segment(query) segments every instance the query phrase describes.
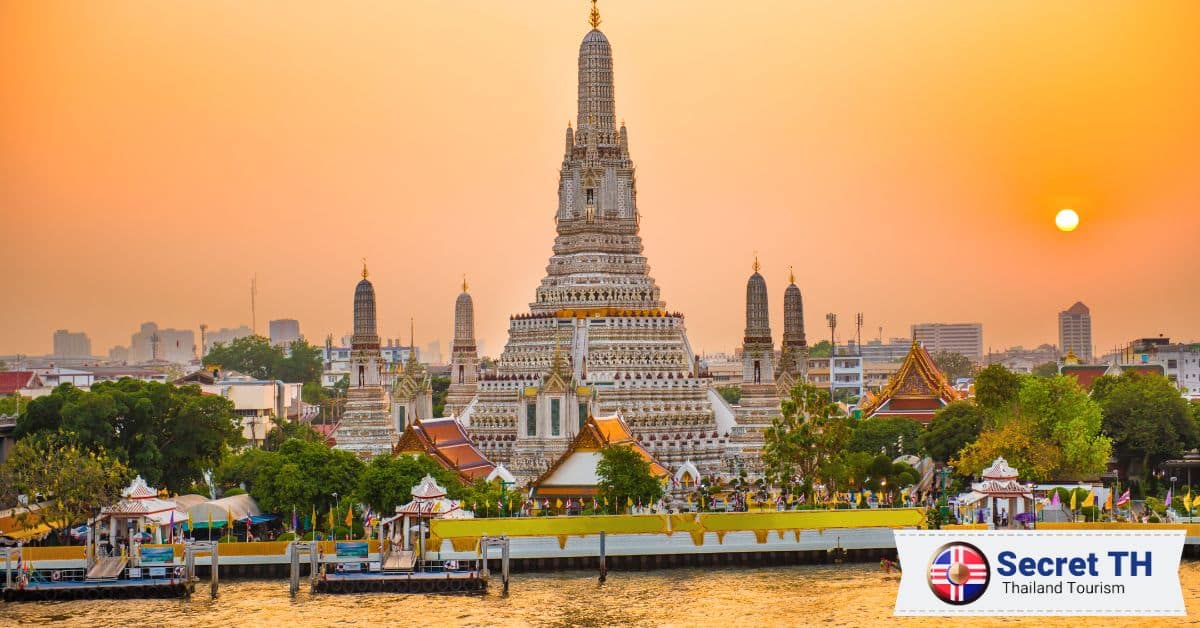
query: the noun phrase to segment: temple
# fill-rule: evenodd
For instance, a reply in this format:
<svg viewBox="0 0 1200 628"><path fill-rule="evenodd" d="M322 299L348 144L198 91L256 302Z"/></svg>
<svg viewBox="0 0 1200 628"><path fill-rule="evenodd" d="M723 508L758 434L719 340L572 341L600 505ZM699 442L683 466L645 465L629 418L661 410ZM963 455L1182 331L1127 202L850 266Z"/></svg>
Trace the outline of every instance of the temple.
<svg viewBox="0 0 1200 628"><path fill-rule="evenodd" d="M914 340L911 348L900 367L885 386L877 395L869 396L860 408L864 417L903 417L915 420L927 425L939 409L960 397L947 381L926 350Z"/></svg>
<svg viewBox="0 0 1200 628"><path fill-rule="evenodd" d="M432 378L425 366L418 361L415 353L410 351L401 371L392 383L392 393L393 421L397 433L402 433L410 423L426 419L433 418L433 401ZM416 346L415 336L410 320L410 338L411 346Z"/></svg>
<svg viewBox="0 0 1200 628"><path fill-rule="evenodd" d="M464 276L462 290L455 301L454 338L451 349L450 383L445 403L446 413L450 415L458 415L466 409L477 392L480 364L476 349L473 300L468 291L468 286Z"/></svg>
<svg viewBox="0 0 1200 628"><path fill-rule="evenodd" d="M756 474L761 473L761 453L764 442L764 432L780 413L780 392L776 381L774 344L770 327L767 286L756 257L746 290L746 322L742 350L743 373L740 402L735 409L737 425L732 431L729 458L736 472L745 471Z"/></svg>
<svg viewBox="0 0 1200 628"><path fill-rule="evenodd" d="M427 455L436 461L445 468L456 472L464 480L469 483L479 478L488 478L496 468L478 449L467 435L461 425L453 418L442 418L417 420L407 426L394 450L395 455Z"/></svg>
<svg viewBox="0 0 1200 628"><path fill-rule="evenodd" d="M624 445L630 447L649 463L651 472L656 478L666 478L669 472L655 458L633 435L628 425L618 414L613 416L589 418L566 450L542 475L532 482L531 498L540 499L582 499L596 497L599 480L597 473L597 465L601 459L600 450L611 445Z"/></svg>
<svg viewBox="0 0 1200 628"><path fill-rule="evenodd" d="M546 271L527 312L510 317L507 342L492 374L478 380L474 397L464 404L459 396L452 407L488 459L504 464L520 482L539 477L566 451L591 415L622 415L634 439L641 442L658 460L675 466L690 458L702 473L711 474L729 469L723 458L734 417L701 373L686 333L684 315L668 311L650 271L640 236L635 173L626 126L615 118L612 48L606 35L598 29L599 15L593 11L592 28L583 38L578 55L578 107L575 125L566 128L555 210L556 238ZM454 365L454 382L461 364L464 373L461 386L469 386L470 362L464 341L461 361ZM725 412L714 410L714 403L721 404ZM456 348L460 329L456 320Z"/></svg>
<svg viewBox="0 0 1200 628"><path fill-rule="evenodd" d="M361 457L368 458L391 451L396 441L397 432L389 411L389 400L384 388L384 374L376 323L376 300L373 285L368 279L368 271L364 261L361 281L356 285L353 311L354 331L351 343L351 363L347 399L340 423L331 435L336 448L350 451Z"/></svg>

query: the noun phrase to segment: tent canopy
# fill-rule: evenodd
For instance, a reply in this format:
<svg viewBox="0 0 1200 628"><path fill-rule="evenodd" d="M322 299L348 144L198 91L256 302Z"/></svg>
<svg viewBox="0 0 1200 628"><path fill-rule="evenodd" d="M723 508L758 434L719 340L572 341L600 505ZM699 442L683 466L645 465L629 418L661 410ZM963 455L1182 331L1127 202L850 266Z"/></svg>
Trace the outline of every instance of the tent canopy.
<svg viewBox="0 0 1200 628"><path fill-rule="evenodd" d="M211 516L215 528L217 523L226 521L230 516L236 521L244 521L249 515L252 521L254 516L259 516L263 514L256 501L248 494L240 494L198 504L188 509L188 513L196 527L206 526Z"/></svg>

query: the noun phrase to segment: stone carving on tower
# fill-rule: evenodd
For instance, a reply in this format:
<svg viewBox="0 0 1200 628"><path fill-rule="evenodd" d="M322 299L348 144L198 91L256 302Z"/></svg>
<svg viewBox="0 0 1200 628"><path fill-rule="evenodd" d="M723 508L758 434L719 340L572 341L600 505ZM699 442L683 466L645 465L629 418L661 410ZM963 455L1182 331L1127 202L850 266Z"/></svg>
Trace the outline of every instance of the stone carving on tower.
<svg viewBox="0 0 1200 628"><path fill-rule="evenodd" d="M462 413L470 403L477 390L480 365L475 342L473 301L468 291L467 283L464 276L462 291L455 301L454 338L451 349L450 383L445 404L445 414L456 416Z"/></svg>
<svg viewBox="0 0 1200 628"><path fill-rule="evenodd" d="M795 282L794 272L789 269L789 284L784 293L784 329L781 347L778 373L776 382L780 397L788 396L792 387L797 383L806 381L808 351L804 328L803 307L801 292Z"/></svg>
<svg viewBox="0 0 1200 628"><path fill-rule="evenodd" d="M764 440L764 431L780 413L780 398L776 385L774 365L774 346L770 328L767 288L756 257L753 267L754 272L748 280L746 292L746 324L742 350L743 378L739 405L735 408L737 421L731 440L729 457L737 469L756 474L762 471L760 458Z"/></svg>
<svg viewBox="0 0 1200 628"><path fill-rule="evenodd" d="M351 341L351 359L347 399L341 420L333 434L336 448L350 451L366 459L382 453L390 453L397 440L397 435L390 417L388 399L383 386L383 363L380 353L380 340L377 333L375 292L364 261L361 280L356 287L354 297L354 331Z"/></svg>
<svg viewBox="0 0 1200 628"><path fill-rule="evenodd" d="M417 358L415 338L410 325L410 350L401 372L392 385L393 421L397 434L402 434L409 424L433 417L432 400L432 379L426 368Z"/></svg>
<svg viewBox="0 0 1200 628"><path fill-rule="evenodd" d="M589 411L595 415L621 414L640 441L664 464L675 467L690 458L705 475L722 471L726 435L733 426L733 417L714 413L710 380L700 377L681 313L668 312L648 266L640 236L634 162L630 158L628 130L615 117L612 49L594 11L591 30L583 37L578 56L578 111L574 127L568 124L558 186L553 253L527 312L510 317L507 343L497 362L495 374L479 380L477 395L461 419L489 459L505 465L521 482L533 479L564 449L578 425L572 418ZM554 436L550 390L561 381L566 390L559 399L560 436ZM531 412L536 436L528 435Z"/></svg>

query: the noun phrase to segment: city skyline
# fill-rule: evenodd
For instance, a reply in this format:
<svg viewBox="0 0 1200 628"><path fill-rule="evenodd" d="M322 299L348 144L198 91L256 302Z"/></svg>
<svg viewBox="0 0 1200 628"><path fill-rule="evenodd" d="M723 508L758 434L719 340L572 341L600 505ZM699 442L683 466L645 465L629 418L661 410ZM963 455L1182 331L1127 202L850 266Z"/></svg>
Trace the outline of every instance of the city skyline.
<svg viewBox="0 0 1200 628"><path fill-rule="evenodd" d="M994 9L878 6L861 14L783 2L732 11L718 2L607 3L602 8L622 82L616 90L617 117L628 119L639 168L642 235L665 301L684 313L697 351L731 351L742 333L742 289L757 250L771 299L771 328L782 329L782 298L789 266L794 266L814 344L828 336L823 314L867 313L863 338L901 336L913 323L979 321L986 348L1056 342L1056 314L1078 300L1093 309L1098 352L1141 336L1196 337L1186 315L1199 298L1180 289L1197 269L1186 248L1200 236L1200 185L1190 177L1200 159L1186 148L1200 133L1200 64L1165 53L1186 40L1200 9L1189 4L1118 4L1081 11L1020 2ZM169 328L231 327L250 322L249 277L258 274L257 321L297 317L313 343L351 328L345 304L365 254L378 292L380 335L407 338L410 317L416 319L417 345L452 337L454 301L465 271L475 300L477 335L494 356L502 348L507 316L526 310L551 252L554 164L561 152L561 123L574 115L573 54L582 22L577 3L481 6L469 16L433 5L275 10L275 6L78 6L42 4L0 7L0 55L33 60L22 72L0 68L0 200L8 241L1 254L10 263L36 259L44 274L13 279L0 353L48 354L54 329L88 332L95 354L125 343L141 321ZM1056 232L1053 214L1068 205L1082 215L1077 232ZM105 12L105 30L90 27L98 11Z"/></svg>

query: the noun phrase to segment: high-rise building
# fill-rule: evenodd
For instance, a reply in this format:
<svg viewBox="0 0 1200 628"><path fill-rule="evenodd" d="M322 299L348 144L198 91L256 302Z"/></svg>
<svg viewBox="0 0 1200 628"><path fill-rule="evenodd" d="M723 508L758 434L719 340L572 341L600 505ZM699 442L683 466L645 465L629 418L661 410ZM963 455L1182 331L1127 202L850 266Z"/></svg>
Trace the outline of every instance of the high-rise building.
<svg viewBox="0 0 1200 628"><path fill-rule="evenodd" d="M243 325L233 328L221 328L217 330L205 331L205 337L206 347L203 348L206 352L217 344L230 345L233 341L237 339L254 335L252 330L249 326Z"/></svg>
<svg viewBox="0 0 1200 628"><path fill-rule="evenodd" d="M459 418L490 460L504 464L520 482L536 478L564 453L588 417L619 414L649 451L662 463L675 467L690 460L706 476L724 470L725 437L736 421L730 412L715 413L711 396L720 397L698 373L697 359L687 338L683 314L668 311L649 270L640 237L635 174L627 129L615 117L612 49L595 13L590 31L583 37L578 54L578 110L575 125L566 128L558 189L553 252L528 313L510 317L507 343L496 364L496 373L481 380L475 400Z"/></svg>
<svg viewBox="0 0 1200 628"><path fill-rule="evenodd" d="M983 358L982 324L978 323L921 323L912 325L912 337L931 354L944 353L957 353L966 357L974 363L979 364Z"/></svg>
<svg viewBox="0 0 1200 628"><path fill-rule="evenodd" d="M197 356L193 330L184 330L160 328L153 322L142 323L138 332L132 335L129 353L129 362L140 363L154 361L163 361L186 364Z"/></svg>
<svg viewBox="0 0 1200 628"><path fill-rule="evenodd" d="M284 347L289 347L292 343L301 339L300 329L298 320L293 319L279 319L269 321L269 337L271 344Z"/></svg>
<svg viewBox="0 0 1200 628"><path fill-rule="evenodd" d="M1077 302L1069 308L1058 315L1059 347L1064 355L1072 353L1078 358L1081 363L1087 364L1091 363L1093 357L1092 328L1089 308L1081 302Z"/></svg>
<svg viewBox="0 0 1200 628"><path fill-rule="evenodd" d="M356 285L353 310L354 332L351 341L349 388L342 418L333 434L336 448L347 450L365 458L390 453L398 438L389 409L388 399L383 386L383 364L380 355L380 340L377 333L375 292L364 263L361 281Z"/></svg>
<svg viewBox="0 0 1200 628"><path fill-rule="evenodd" d="M70 332L64 329L56 330L53 337L53 357L72 358L86 358L91 356L91 341L85 332Z"/></svg>

